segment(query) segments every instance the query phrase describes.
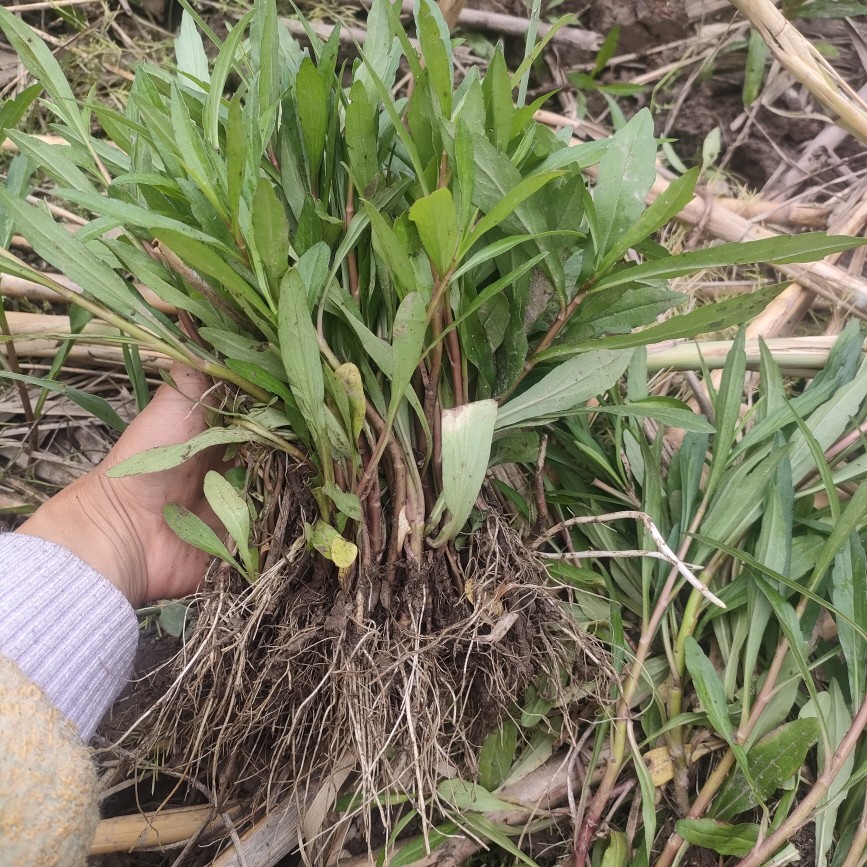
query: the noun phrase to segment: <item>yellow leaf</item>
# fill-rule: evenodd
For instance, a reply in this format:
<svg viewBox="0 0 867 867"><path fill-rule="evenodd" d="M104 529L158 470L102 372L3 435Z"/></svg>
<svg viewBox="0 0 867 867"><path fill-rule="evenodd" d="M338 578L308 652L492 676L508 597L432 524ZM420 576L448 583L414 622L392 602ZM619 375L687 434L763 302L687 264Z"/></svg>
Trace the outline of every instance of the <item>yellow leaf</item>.
<svg viewBox="0 0 867 867"><path fill-rule="evenodd" d="M335 377L343 388L349 398L350 416L352 428L352 438L357 442L361 432L365 416L366 404L362 380L359 369L353 363L343 363L334 372Z"/></svg>

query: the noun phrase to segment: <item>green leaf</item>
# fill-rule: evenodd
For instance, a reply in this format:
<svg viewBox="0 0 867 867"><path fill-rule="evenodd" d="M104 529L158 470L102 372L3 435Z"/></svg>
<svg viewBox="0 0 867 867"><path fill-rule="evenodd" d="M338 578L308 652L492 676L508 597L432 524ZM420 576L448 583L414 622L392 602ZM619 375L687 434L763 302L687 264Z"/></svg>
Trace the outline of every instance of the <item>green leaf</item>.
<svg viewBox="0 0 867 867"><path fill-rule="evenodd" d="M230 73L235 66L238 49L254 13L252 8L234 25L220 48L211 76L202 122L207 139L215 150L220 146L219 135L219 123L224 91ZM232 102L240 108L240 90ZM233 200L230 194L230 212L234 213ZM231 134L227 129L227 151L230 146L228 142Z"/></svg>
<svg viewBox="0 0 867 867"><path fill-rule="evenodd" d="M178 466L203 451L212 447L256 441L256 436L249 431L236 428L210 428L185 442L152 448L132 456L111 468L106 473L107 477L118 478L141 474L164 471Z"/></svg>
<svg viewBox="0 0 867 867"><path fill-rule="evenodd" d="M236 544L245 568L246 577L252 584L258 578L258 549L250 546L250 533L251 529L250 510L246 501L238 492L232 484L219 473L213 470L206 473L203 488L205 496L214 513L220 520Z"/></svg>
<svg viewBox="0 0 867 867"><path fill-rule="evenodd" d="M447 25L437 4L431 0L420 0L416 6L416 26L422 54L430 79L432 89L438 100L442 116L449 119L452 112L453 74L451 39Z"/></svg>
<svg viewBox="0 0 867 867"><path fill-rule="evenodd" d="M693 168L687 173L673 181L669 185L641 214L634 222L628 225L623 233L613 244L605 255L597 265L597 271L603 273L622 258L628 250L651 236L676 216L694 196L695 185L699 176L699 168Z"/></svg>
<svg viewBox="0 0 867 867"><path fill-rule="evenodd" d="M808 701L801 710L800 717L804 719L822 716L827 730L832 741L826 745L820 738L818 748L818 766L821 770L827 767L852 724L852 717L836 680L831 680L828 691L819 693L815 700ZM844 791L855 765L855 755L850 754L831 783L826 794L815 808L815 847L817 867L826 867L828 854L834 842L834 831L837 817L841 804L838 798ZM864 660L863 655L856 664L863 670Z"/></svg>
<svg viewBox="0 0 867 867"><path fill-rule="evenodd" d="M386 217L382 215L372 203L363 199L362 204L371 224L374 240L375 248L387 265L404 296L414 291L415 287L415 277L412 265L404 245L397 236Z"/></svg>
<svg viewBox="0 0 867 867"><path fill-rule="evenodd" d="M755 28L750 28L742 92L743 106L748 107L753 104L760 94L765 74L765 69L768 56L768 46L759 32ZM863 11L867 11L867 7L862 7Z"/></svg>
<svg viewBox="0 0 867 867"><path fill-rule="evenodd" d="M441 440L443 497L450 514L449 520L440 532L434 545L439 546L456 537L468 519L480 491L487 470L497 413L497 401L483 400L442 411Z"/></svg>
<svg viewBox="0 0 867 867"><path fill-rule="evenodd" d="M608 845L602 859L600 867L628 867L629 850L625 832L612 831L609 837Z"/></svg>
<svg viewBox="0 0 867 867"><path fill-rule="evenodd" d="M457 197L459 227L463 230L467 228L473 213L472 203L475 172L472 135L464 119L459 119L456 129L454 152L454 171L457 181L455 190Z"/></svg>
<svg viewBox="0 0 867 867"><path fill-rule="evenodd" d="M295 82L295 91L297 110L303 136L304 148L308 166L310 183L316 188L319 171L324 154L328 119L327 113L328 105L328 93L322 78L311 60L305 57L302 61Z"/></svg>
<svg viewBox="0 0 867 867"><path fill-rule="evenodd" d="M218 252L206 244L175 231L166 229L153 229L154 237L199 273L212 278L222 285L234 303L257 323L273 321L273 316L269 308L258 292L232 268Z"/></svg>
<svg viewBox="0 0 867 867"><path fill-rule="evenodd" d="M479 756L479 784L489 791L493 791L501 785L506 778L514 760L517 744L518 726L513 720L506 718L500 726L489 733L482 746Z"/></svg>
<svg viewBox="0 0 867 867"><path fill-rule="evenodd" d="M101 303L133 323L153 326L157 319L145 306L131 288L86 245L65 229L54 222L46 210L27 204L0 186L0 205L12 218L17 230L25 234L36 253ZM0 268L11 272L11 254L6 254ZM29 278L39 281L35 274Z"/></svg>
<svg viewBox="0 0 867 867"><path fill-rule="evenodd" d="M122 432L126 429L127 425L119 416L109 403L103 399L62 383L36 377L0 370L0 380L11 380L37 386L47 391L63 395L88 412L115 430Z"/></svg>
<svg viewBox="0 0 867 867"><path fill-rule="evenodd" d="M748 751L748 762L758 796L764 801L771 797L781 786L798 772L809 751L819 738L819 727L815 719L799 719L783 725L763 737ZM725 821L756 806L758 802L739 767L727 780L714 803L713 811L718 818Z"/></svg>
<svg viewBox="0 0 867 867"><path fill-rule="evenodd" d="M461 813L468 810L475 810L481 812L491 812L513 810L515 805L500 799L491 794L485 787L457 778L443 780L437 787L437 795Z"/></svg>
<svg viewBox="0 0 867 867"><path fill-rule="evenodd" d="M19 151L33 160L51 178L59 184L87 192L96 192L94 185L69 156L71 150L68 145L49 144L34 136L24 134L14 130L8 130L7 137L18 146Z"/></svg>
<svg viewBox="0 0 867 867"><path fill-rule="evenodd" d="M731 855L742 856L748 854L757 842L760 828L754 823L730 824L711 819L686 819L676 821L676 832L689 844L712 850L721 855Z"/></svg>
<svg viewBox="0 0 867 867"><path fill-rule="evenodd" d="M596 229L594 237L598 258L602 261L609 251L616 248L622 238L634 225L645 209L645 198L656 178L655 166L656 150L652 117L648 109L642 109L620 130L613 136L600 162L594 197L596 216Z"/></svg>
<svg viewBox="0 0 867 867"><path fill-rule="evenodd" d="M0 110L0 132L16 127L41 92L43 87L39 84L35 84L28 87L15 96L5 100Z"/></svg>
<svg viewBox="0 0 867 867"><path fill-rule="evenodd" d="M629 363L632 353L606 350L597 350L577 356L557 366L537 383L512 399L500 408L497 420L497 429L526 424L540 423L549 417L560 415L573 409L585 401L604 393L617 382Z"/></svg>
<svg viewBox="0 0 867 867"><path fill-rule="evenodd" d="M190 603L173 601L160 606L158 617L158 621L160 628L170 635L177 638L183 635L187 625L190 615Z"/></svg>
<svg viewBox="0 0 867 867"><path fill-rule="evenodd" d="M707 715L712 726L728 744L738 762L739 770L752 788L752 781L749 776L749 766L744 749L734 740L734 731L729 715L723 684L715 668L693 637L688 634L685 645L685 661L703 709Z"/></svg>
<svg viewBox="0 0 867 867"><path fill-rule="evenodd" d="M745 295L735 297L713 304L705 305L687 314L672 317L658 325L628 334L609 336L592 340L578 340L568 344L556 345L536 357L538 361L565 357L597 347L604 347L609 350L630 348L658 343L668 340L694 337L700 334L720 330L748 322L765 308L769 302L781 293L787 284L776 284Z"/></svg>
<svg viewBox="0 0 867 867"><path fill-rule="evenodd" d="M361 374L357 366L351 363L343 363L334 372L335 377L347 396L349 406L352 441L357 442L363 428L366 412L366 402Z"/></svg>
<svg viewBox="0 0 867 867"><path fill-rule="evenodd" d="M0 6L0 27L19 59L51 97L53 101L51 108L70 128L77 136L82 144L89 143L90 137L89 132L77 107L77 101L69 84L59 64L44 42L34 33L32 29L14 14Z"/></svg>
<svg viewBox="0 0 867 867"><path fill-rule="evenodd" d="M439 188L429 195L416 201L409 210L409 217L415 224L425 250L441 276L447 273L455 256L459 234L457 222L457 216L451 192L448 188Z"/></svg>
<svg viewBox="0 0 867 867"><path fill-rule="evenodd" d="M210 83L208 58L205 52L201 36L192 17L184 9L182 16L179 34L175 41L175 51L178 70L189 77L183 82L193 90L204 93L206 89L200 85Z"/></svg>
<svg viewBox="0 0 867 867"><path fill-rule="evenodd" d="M862 526L864 520L867 515L867 485L859 485L854 494L848 502L839 520L834 523L831 531L820 553L818 560L811 576L809 586L814 590L832 563L837 555L848 543L850 535Z"/></svg>
<svg viewBox="0 0 867 867"><path fill-rule="evenodd" d="M857 533L853 532L849 538L849 544L842 546L836 556L832 573L832 599L834 604L847 618L860 626L862 630L867 630L867 566L863 547ZM837 618L837 629L840 644L846 664L852 707L860 707L867 692L867 672L863 663L867 655L867 642L842 618Z"/></svg>
<svg viewBox="0 0 867 867"><path fill-rule="evenodd" d="M363 195L368 195L368 189L379 169L376 114L375 108L368 97L366 89L360 80L355 80L350 91L350 101L345 114L345 138L351 171L358 191Z"/></svg>
<svg viewBox="0 0 867 867"><path fill-rule="evenodd" d="M468 812L462 816L462 820L478 835L489 840L497 846L507 852L519 862L530 867L538 867L537 863L533 860L509 839L507 833L515 833L510 826L497 824L482 813Z"/></svg>
<svg viewBox="0 0 867 867"><path fill-rule="evenodd" d="M704 417L698 415L682 402L672 398L660 397L652 397L619 405L599 405L585 411L589 413L603 413L608 415L654 419L661 424L686 431L701 433L712 433L715 429Z"/></svg>
<svg viewBox="0 0 867 867"><path fill-rule="evenodd" d="M498 225L514 213L519 206L551 181L562 176L561 172L551 172L542 174L534 174L524 179L479 220L473 228L471 235L463 245L462 254L468 250L486 233Z"/></svg>
<svg viewBox="0 0 867 867"><path fill-rule="evenodd" d="M353 520L358 521L362 521L362 510L360 500L355 494L342 491L333 484L326 484L322 489L325 494L335 505L340 512Z"/></svg>
<svg viewBox="0 0 867 867"><path fill-rule="evenodd" d="M866 239L843 236L829 236L824 233L818 232L791 236L781 236L763 240L727 243L646 262L623 268L605 277L596 284L594 292L639 280L679 277L706 268L724 267L729 265L758 263L781 264L815 261L822 259L833 253L849 250L867 243Z"/></svg>
<svg viewBox="0 0 867 867"><path fill-rule="evenodd" d="M745 340L745 329L741 327L727 357L720 386L714 402L716 435L712 454L710 475L706 487L708 497L714 492L728 465L730 452L741 424L740 415L746 365Z"/></svg>
<svg viewBox="0 0 867 867"><path fill-rule="evenodd" d="M270 285L276 290L284 273L288 268L288 260L291 247L289 237L289 223L283 206L278 198L270 179L262 176L258 183L252 207L252 223L255 245Z"/></svg>
<svg viewBox="0 0 867 867"><path fill-rule="evenodd" d="M172 531L184 541L201 550L231 565L240 573L244 573L243 567L234 559L225 546L210 527L194 514L184 507L169 502L163 509L163 514L166 522Z"/></svg>
<svg viewBox="0 0 867 867"><path fill-rule="evenodd" d="M473 203L485 213L492 211L522 180L520 173L507 155L499 152L483 137L473 134L475 165L473 196ZM527 234L537 236L535 243L539 251L550 254L544 262L558 295L565 297L565 278L561 262L549 239L543 236L549 229L545 216L536 202L531 198L519 203L513 212L499 224L507 234Z"/></svg>
<svg viewBox="0 0 867 867"><path fill-rule="evenodd" d="M392 389L388 415L389 424L393 420L414 373L421 359L427 325L425 300L420 292L413 292L406 296L400 305L395 316L392 332L392 366L391 375Z"/></svg>
<svg viewBox="0 0 867 867"><path fill-rule="evenodd" d="M324 406L325 393L317 333L310 316L305 285L296 268L292 268L286 273L281 282L278 329L281 356L289 384L299 409L318 444L325 436L326 428Z"/></svg>
<svg viewBox="0 0 867 867"><path fill-rule="evenodd" d="M505 151L512 137L513 118L515 111L512 95L512 84L503 54L502 49L498 47L490 61L482 86L486 109L486 125L491 141L498 150Z"/></svg>

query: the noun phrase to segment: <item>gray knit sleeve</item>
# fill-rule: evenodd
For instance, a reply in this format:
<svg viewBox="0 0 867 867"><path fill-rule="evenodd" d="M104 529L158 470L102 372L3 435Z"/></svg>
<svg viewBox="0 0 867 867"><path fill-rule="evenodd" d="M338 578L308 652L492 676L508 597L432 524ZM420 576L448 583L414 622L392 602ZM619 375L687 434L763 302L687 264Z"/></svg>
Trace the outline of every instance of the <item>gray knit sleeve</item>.
<svg viewBox="0 0 867 867"><path fill-rule="evenodd" d="M101 719L130 678L138 637L138 624L133 610L123 595L105 578L65 548L46 540L21 534L5 534L0 537L0 653L14 661L25 674L38 684L49 699L77 728L83 740L89 740Z"/></svg>

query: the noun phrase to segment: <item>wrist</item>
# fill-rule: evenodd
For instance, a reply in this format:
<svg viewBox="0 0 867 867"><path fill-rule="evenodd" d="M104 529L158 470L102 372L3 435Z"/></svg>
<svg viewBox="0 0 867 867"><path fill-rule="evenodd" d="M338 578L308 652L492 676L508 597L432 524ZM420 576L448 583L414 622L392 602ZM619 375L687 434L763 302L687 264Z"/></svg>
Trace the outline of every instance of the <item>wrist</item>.
<svg viewBox="0 0 867 867"><path fill-rule="evenodd" d="M147 575L143 547L139 538L138 529L112 487L111 481L97 471L80 479L45 503L21 526L17 532L42 538L63 546L104 577L120 591L134 608L146 601Z"/></svg>

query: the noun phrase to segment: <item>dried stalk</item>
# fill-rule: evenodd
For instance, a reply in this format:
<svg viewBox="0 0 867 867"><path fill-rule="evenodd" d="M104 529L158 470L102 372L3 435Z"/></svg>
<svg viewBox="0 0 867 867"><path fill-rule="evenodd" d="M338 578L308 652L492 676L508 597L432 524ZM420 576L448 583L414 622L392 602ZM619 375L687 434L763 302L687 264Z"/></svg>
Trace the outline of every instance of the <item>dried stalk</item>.
<svg viewBox="0 0 867 867"><path fill-rule="evenodd" d="M845 82L837 72L819 52L769 0L731 0L732 3L760 34L780 64L810 91L819 103L839 118L840 124L850 131L863 142L867 144L867 104L852 87Z"/></svg>
<svg viewBox="0 0 867 867"><path fill-rule="evenodd" d="M222 826L222 822L216 818L213 807L209 805L196 806L162 810L152 813L142 813L102 820L97 827L96 834L87 854L93 856L116 852L128 852L152 847L169 845L185 841L209 826Z"/></svg>
<svg viewBox="0 0 867 867"><path fill-rule="evenodd" d="M26 299L32 302L41 303L45 302L54 304L62 303L68 299L59 298L54 291L33 281L7 274L0 274L0 296L18 299ZM147 303L159 311L171 315L176 314L176 309L162 300L149 288L139 284L135 284L137 289ZM48 277L57 283L76 293L81 293L81 289L68 278L63 275L48 273Z"/></svg>
<svg viewBox="0 0 867 867"><path fill-rule="evenodd" d="M493 32L502 36L522 38L527 34L528 19L517 16L483 10L462 8L455 22L449 22L452 29L456 26L463 30L477 30ZM560 29L552 38L552 42L594 52L598 50L602 42L602 35L595 32L567 26ZM540 20L537 32L540 38L544 37L553 26ZM404 0L401 11L405 14L412 14L415 0ZM372 0L361 0L362 5L369 7Z"/></svg>

